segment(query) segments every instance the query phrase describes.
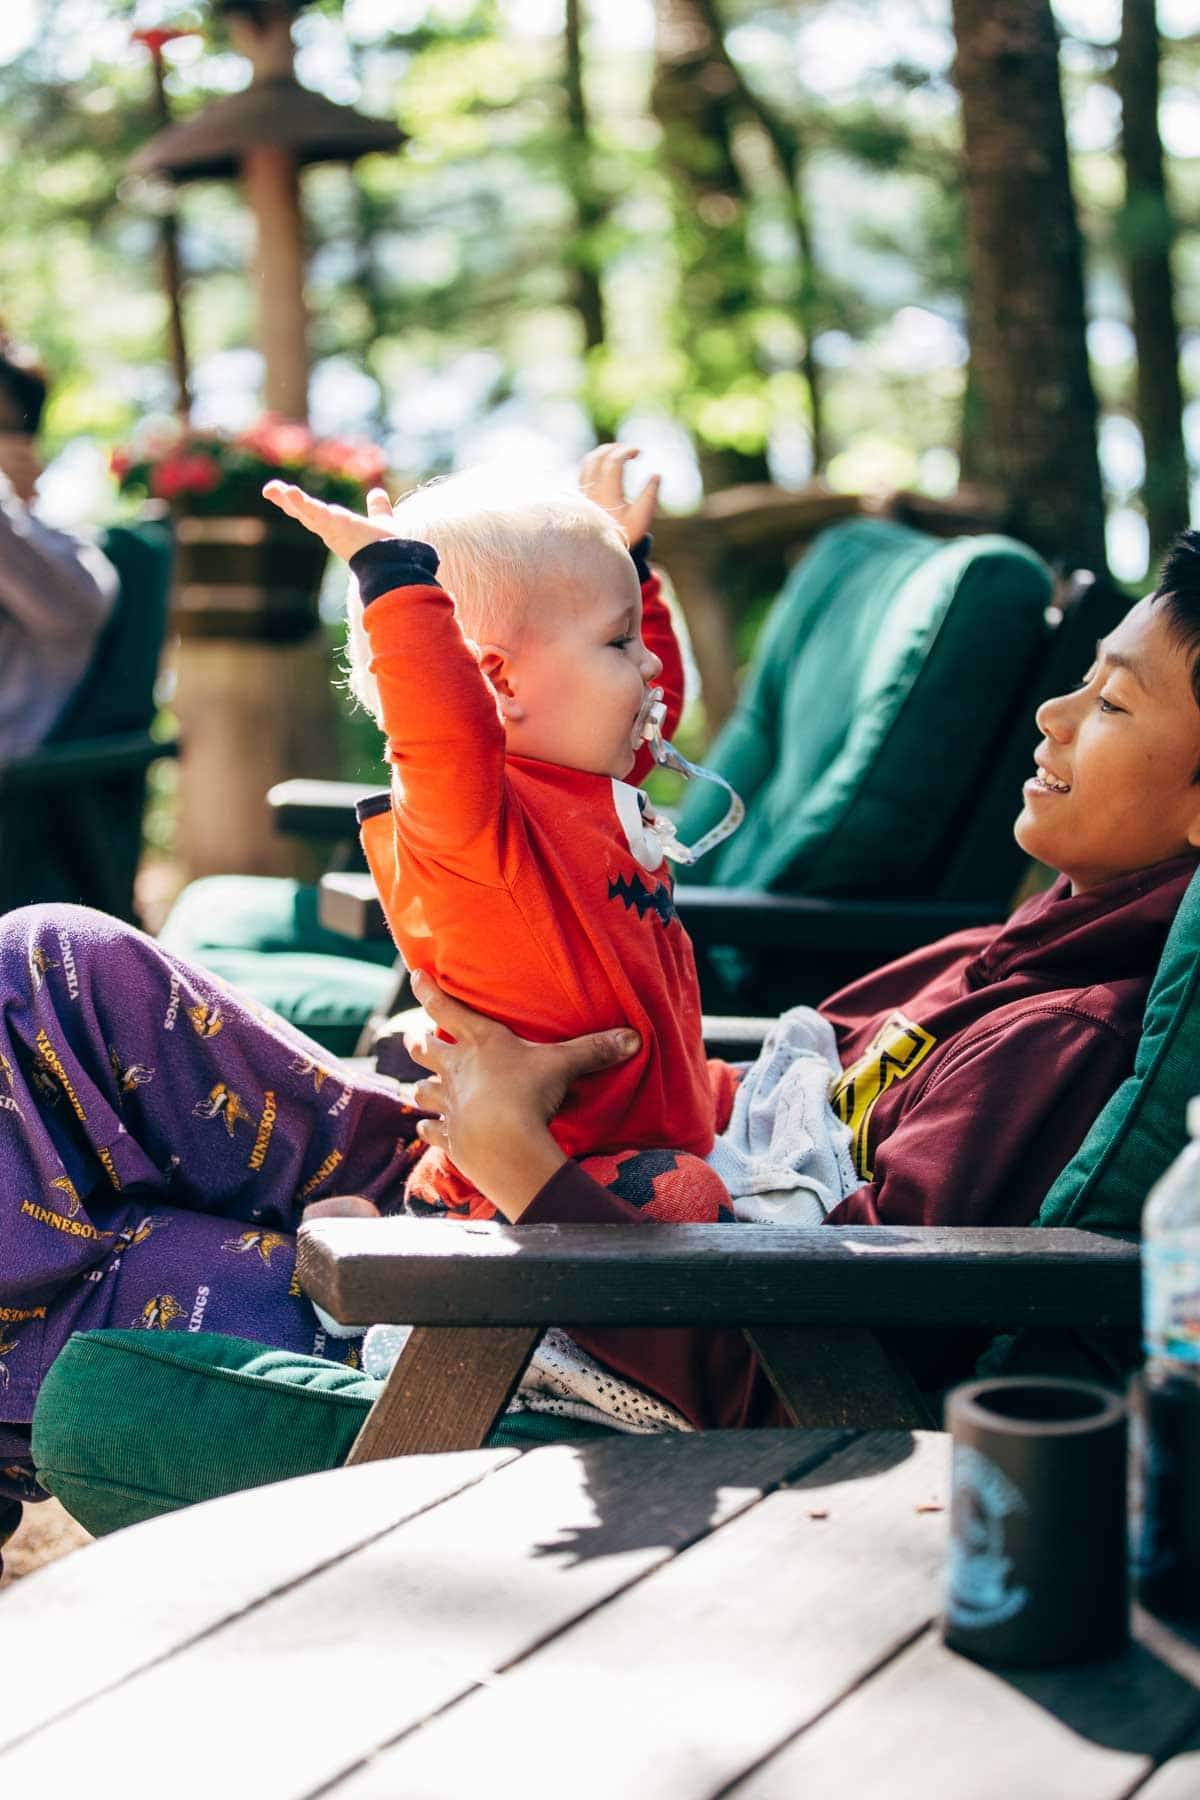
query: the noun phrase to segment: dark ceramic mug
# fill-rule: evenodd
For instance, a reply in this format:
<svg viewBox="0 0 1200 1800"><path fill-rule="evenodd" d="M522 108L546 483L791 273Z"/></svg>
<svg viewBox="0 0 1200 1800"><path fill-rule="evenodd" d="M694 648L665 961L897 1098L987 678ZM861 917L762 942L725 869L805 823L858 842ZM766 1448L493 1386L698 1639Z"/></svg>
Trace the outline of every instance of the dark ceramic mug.
<svg viewBox="0 0 1200 1800"><path fill-rule="evenodd" d="M947 1398L946 1423L952 1437L951 1520L944 1635L949 1646L982 1662L1023 1666L1049 1665L1095 1659L1117 1653L1128 1638L1126 1407L1123 1399L1102 1386L1079 1380L1013 1377L976 1381L955 1389Z"/></svg>

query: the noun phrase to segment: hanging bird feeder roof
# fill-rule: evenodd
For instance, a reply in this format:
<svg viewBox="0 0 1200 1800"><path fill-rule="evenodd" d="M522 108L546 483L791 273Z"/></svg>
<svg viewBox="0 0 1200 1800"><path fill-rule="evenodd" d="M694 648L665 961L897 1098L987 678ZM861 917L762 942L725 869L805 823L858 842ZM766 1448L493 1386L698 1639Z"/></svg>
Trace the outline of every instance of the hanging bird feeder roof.
<svg viewBox="0 0 1200 1800"><path fill-rule="evenodd" d="M326 162L352 162L368 152L395 151L408 137L392 122L363 115L350 107L334 103L297 82L292 76L276 75L253 82L247 89L217 101L192 118L158 133L131 160L134 174L166 178L178 184L199 180L233 178L239 173L247 150L263 146L288 149L298 165Z"/></svg>

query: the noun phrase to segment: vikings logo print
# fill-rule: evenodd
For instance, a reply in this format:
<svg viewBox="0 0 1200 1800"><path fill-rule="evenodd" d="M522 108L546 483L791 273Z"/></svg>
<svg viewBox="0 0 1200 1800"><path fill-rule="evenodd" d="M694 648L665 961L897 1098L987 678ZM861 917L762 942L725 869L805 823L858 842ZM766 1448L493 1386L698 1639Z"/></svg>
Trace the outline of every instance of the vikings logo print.
<svg viewBox="0 0 1200 1800"><path fill-rule="evenodd" d="M186 1009L194 1030L199 1037L208 1039L216 1036L223 1028L224 1020L219 1008L214 1004L203 1002Z"/></svg>
<svg viewBox="0 0 1200 1800"><path fill-rule="evenodd" d="M185 1310L173 1296L168 1294L155 1295L148 1300L137 1318L133 1321L133 1325L148 1329L167 1330L173 1322L185 1315Z"/></svg>
<svg viewBox="0 0 1200 1800"><path fill-rule="evenodd" d="M299 1054L289 1064L291 1071L301 1076L311 1076L315 1092L319 1093L330 1072L327 1068L303 1054Z"/></svg>
<svg viewBox="0 0 1200 1800"><path fill-rule="evenodd" d="M35 991L39 991L43 985L47 974L50 970L59 968L60 964L53 962L40 946L34 946L29 953L29 965Z"/></svg>
<svg viewBox="0 0 1200 1800"><path fill-rule="evenodd" d="M7 1092L0 1091L0 1109L15 1113L19 1118L23 1117L22 1110L13 1093L15 1083L12 1066L0 1051L0 1077L7 1086Z"/></svg>
<svg viewBox="0 0 1200 1800"><path fill-rule="evenodd" d="M10 1383L10 1375L4 1360L18 1346L19 1337L8 1338L3 1331L0 1331L0 1387L7 1388Z"/></svg>
<svg viewBox="0 0 1200 1800"><path fill-rule="evenodd" d="M252 1126L255 1122L252 1114L246 1110L239 1096L221 1082L211 1089L207 1098L196 1103L192 1110L192 1116L204 1119L222 1118L228 1137L233 1138L236 1126L240 1121Z"/></svg>
<svg viewBox="0 0 1200 1800"><path fill-rule="evenodd" d="M257 1251L259 1257L263 1264L269 1267L273 1253L278 1249L287 1247L290 1241L284 1234L263 1230L250 1230L223 1242L221 1248L235 1254L245 1254Z"/></svg>
<svg viewBox="0 0 1200 1800"><path fill-rule="evenodd" d="M31 1081L43 1104L52 1108L57 1105L61 1096L61 1090L49 1063L43 1055L39 1054L34 1059L31 1071Z"/></svg>
<svg viewBox="0 0 1200 1800"><path fill-rule="evenodd" d="M124 1228L117 1235L114 1241L112 1253L114 1260L119 1259L128 1250L145 1242L156 1229L169 1225L170 1220L149 1216L138 1225Z"/></svg>
<svg viewBox="0 0 1200 1800"><path fill-rule="evenodd" d="M108 1049L110 1065L117 1083L119 1100L123 1102L124 1098L138 1088L149 1084L154 1076L154 1070L136 1062L124 1067L116 1050L111 1044Z"/></svg>
<svg viewBox="0 0 1200 1800"><path fill-rule="evenodd" d="M68 1205L67 1218L74 1218L80 1211L82 1204L81 1198L74 1184L68 1176L64 1175L51 1180L50 1186L64 1194Z"/></svg>

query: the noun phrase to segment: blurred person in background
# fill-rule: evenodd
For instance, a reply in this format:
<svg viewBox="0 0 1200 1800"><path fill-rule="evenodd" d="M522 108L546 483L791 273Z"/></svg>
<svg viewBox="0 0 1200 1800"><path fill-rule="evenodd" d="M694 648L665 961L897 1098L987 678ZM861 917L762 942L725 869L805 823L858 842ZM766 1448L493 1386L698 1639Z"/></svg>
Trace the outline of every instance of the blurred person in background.
<svg viewBox="0 0 1200 1800"><path fill-rule="evenodd" d="M0 766L31 753L44 742L91 661L99 635L115 603L118 582L114 569L96 546L42 522L33 509L36 483L41 471L36 442L49 387L31 355L0 334Z"/></svg>

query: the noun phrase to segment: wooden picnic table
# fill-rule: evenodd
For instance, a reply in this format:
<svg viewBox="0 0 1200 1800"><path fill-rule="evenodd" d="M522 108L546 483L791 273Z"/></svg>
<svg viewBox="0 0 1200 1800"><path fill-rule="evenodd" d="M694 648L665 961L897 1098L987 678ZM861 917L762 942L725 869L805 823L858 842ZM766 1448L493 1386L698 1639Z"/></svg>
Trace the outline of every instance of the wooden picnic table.
<svg viewBox="0 0 1200 1800"><path fill-rule="evenodd" d="M941 1433L773 1431L610 1438L525 1452L477 1451L364 1464L226 1498L123 1531L25 1580L0 1599L0 1790L7 1794L230 1796L403 1800L474 1795L616 1800L714 1795L905 1800L1074 1800L1184 1800L1200 1791L1200 1651L1183 1636L1141 1616L1134 1647L1106 1664L1034 1673L989 1671L946 1650L937 1617L947 1526L948 1441Z"/></svg>

